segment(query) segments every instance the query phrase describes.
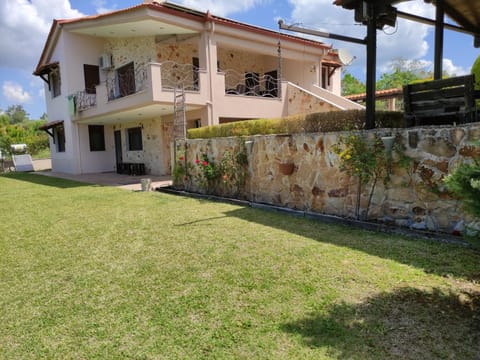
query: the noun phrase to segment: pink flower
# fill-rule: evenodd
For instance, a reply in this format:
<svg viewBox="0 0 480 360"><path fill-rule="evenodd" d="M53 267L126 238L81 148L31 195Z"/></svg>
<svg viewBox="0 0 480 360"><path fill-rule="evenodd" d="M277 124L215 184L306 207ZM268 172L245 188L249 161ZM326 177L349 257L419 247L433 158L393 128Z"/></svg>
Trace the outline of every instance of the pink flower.
<svg viewBox="0 0 480 360"><path fill-rule="evenodd" d="M195 161L196 164L199 164L200 162L201 161L197 158Z"/></svg>
<svg viewBox="0 0 480 360"><path fill-rule="evenodd" d="M209 164L208 163L207 161L203 161L202 165L205 167Z"/></svg>

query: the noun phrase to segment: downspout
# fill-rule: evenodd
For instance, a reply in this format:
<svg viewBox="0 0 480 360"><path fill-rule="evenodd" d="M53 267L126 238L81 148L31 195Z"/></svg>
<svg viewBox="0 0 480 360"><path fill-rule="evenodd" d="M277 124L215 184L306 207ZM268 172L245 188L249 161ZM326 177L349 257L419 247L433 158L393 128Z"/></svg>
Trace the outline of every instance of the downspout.
<svg viewBox="0 0 480 360"><path fill-rule="evenodd" d="M206 59L209 76L209 100L207 101L208 113L209 116L208 121L208 126L213 125L214 121L213 101L214 97L214 69L216 73L216 64L212 65L211 52L211 38L215 31L215 24L209 10L206 15L207 20L206 25L207 39L206 37L207 45L207 57Z"/></svg>

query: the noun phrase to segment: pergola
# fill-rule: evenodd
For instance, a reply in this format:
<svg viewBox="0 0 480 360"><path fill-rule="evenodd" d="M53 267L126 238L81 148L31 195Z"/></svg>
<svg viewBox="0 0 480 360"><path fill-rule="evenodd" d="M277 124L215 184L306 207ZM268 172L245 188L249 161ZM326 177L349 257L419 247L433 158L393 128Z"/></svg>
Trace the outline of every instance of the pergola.
<svg viewBox="0 0 480 360"><path fill-rule="evenodd" d="M375 124L375 103L376 69L377 31L387 25L394 26L397 16L410 20L430 25L435 26L434 79L441 79L442 75L443 48L444 30L446 29L473 35L473 45L480 48L480 1L476 0L422 0L426 3L430 3L436 7L436 16L434 20L403 12L397 10L394 5L411 0L335 0L333 4L354 11L355 21L360 22L367 26L367 35L365 39L350 38L339 35L318 32L313 35L335 38L341 40L365 44L367 57L366 92L366 128L373 128ZM301 32L299 28L280 24L281 28ZM457 25L445 23L445 15L457 23Z"/></svg>

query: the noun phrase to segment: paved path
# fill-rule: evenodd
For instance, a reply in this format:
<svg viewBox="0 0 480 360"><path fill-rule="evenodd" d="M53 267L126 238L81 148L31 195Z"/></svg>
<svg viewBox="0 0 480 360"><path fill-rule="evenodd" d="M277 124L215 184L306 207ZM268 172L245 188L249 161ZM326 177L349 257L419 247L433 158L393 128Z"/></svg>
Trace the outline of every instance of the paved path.
<svg viewBox="0 0 480 360"><path fill-rule="evenodd" d="M129 190L140 191L141 189L141 179L151 179L151 189L168 186L172 184L171 177L167 176L152 176L148 175L140 176L132 176L113 173L105 173L83 174L77 175L48 171L41 171L35 173L42 175L72 180L81 182L101 185L106 186L111 186Z"/></svg>

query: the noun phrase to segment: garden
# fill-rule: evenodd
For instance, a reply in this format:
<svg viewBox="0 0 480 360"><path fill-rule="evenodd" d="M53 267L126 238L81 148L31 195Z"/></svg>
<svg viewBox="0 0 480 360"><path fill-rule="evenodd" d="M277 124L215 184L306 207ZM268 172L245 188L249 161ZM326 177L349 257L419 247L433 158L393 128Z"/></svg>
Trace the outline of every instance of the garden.
<svg viewBox="0 0 480 360"><path fill-rule="evenodd" d="M0 358L76 358L195 359L226 358L325 359L475 359L480 352L480 254L472 248L365 231L242 206L152 192L134 192L86 184L33 174L10 173L1 176L0 247Z"/></svg>

